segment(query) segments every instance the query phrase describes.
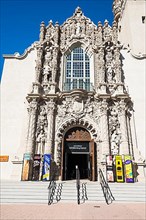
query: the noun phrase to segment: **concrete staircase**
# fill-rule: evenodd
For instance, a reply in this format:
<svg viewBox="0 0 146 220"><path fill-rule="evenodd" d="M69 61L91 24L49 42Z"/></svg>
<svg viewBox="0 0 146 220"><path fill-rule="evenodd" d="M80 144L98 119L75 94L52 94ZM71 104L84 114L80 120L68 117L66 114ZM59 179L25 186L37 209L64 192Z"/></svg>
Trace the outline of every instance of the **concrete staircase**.
<svg viewBox="0 0 146 220"><path fill-rule="evenodd" d="M146 187L145 183L141 183L137 182L135 183L109 183L109 186L113 195L115 199L114 203L123 202L146 202Z"/></svg>
<svg viewBox="0 0 146 220"><path fill-rule="evenodd" d="M27 182L2 181L0 188L1 188L0 193L0 204L16 203L23 204L25 203L30 204L48 204L48 199L49 189L48 191L49 182ZM112 193L115 198L114 203L121 202L145 202L146 193L145 184L143 183L136 183L132 184L122 183L110 183L109 185L111 189ZM96 203L106 202L105 201L101 187L98 182L91 182L87 180L81 180L81 187L84 182L86 187L86 192L88 200L84 200L82 197L82 186L80 189L80 195L81 203L91 203L89 202ZM70 181L61 181L63 182L57 181L56 193L60 182L62 185L61 196L61 200L57 202L61 203L65 202L69 203L70 202L77 203L77 197L76 180ZM55 193L53 203L57 203L56 199L56 195Z"/></svg>
<svg viewBox="0 0 146 220"><path fill-rule="evenodd" d="M80 203L82 203L87 202L85 203L94 202L105 202L104 195L103 197L103 192L102 192L100 184L97 182L91 182L88 180L81 180L80 183ZM73 181L67 181L63 183L63 185L61 197L61 202L76 202L77 204L77 195L76 182L75 180ZM83 198L83 194L84 196L83 189L85 193L86 192L87 199L86 200L85 195ZM82 184L85 183L84 187L83 188Z"/></svg>
<svg viewBox="0 0 146 220"><path fill-rule="evenodd" d="M0 198L0 203L17 203L22 204L20 203L34 204L38 203L39 204L48 204L48 199L49 189L48 191L49 182L41 182L23 181L17 182L11 181L13 182L7 181L2 181L1 183ZM52 203L57 203L56 199L57 191L60 182L61 184L62 182L61 200L58 202L70 202L77 203L77 196L76 181L74 180L72 181L57 181L57 184L54 197L54 202ZM85 201L87 202L96 202L98 201L103 202L105 201L101 189L100 185L98 182L94 182L94 183L87 180L88 181L81 181L81 187L83 182L86 183L86 187L88 200ZM81 203L85 202L82 198L82 186L80 189L80 195Z"/></svg>

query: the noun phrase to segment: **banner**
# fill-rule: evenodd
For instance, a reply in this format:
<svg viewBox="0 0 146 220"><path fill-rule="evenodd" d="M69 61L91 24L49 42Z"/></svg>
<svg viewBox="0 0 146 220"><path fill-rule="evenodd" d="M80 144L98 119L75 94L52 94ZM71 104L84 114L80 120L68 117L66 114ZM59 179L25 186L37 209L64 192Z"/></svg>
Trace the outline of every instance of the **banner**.
<svg viewBox="0 0 146 220"><path fill-rule="evenodd" d="M131 158L132 160L131 156L127 155L125 155L124 157L125 163L124 161L125 167L125 179L127 183L133 183L134 182L134 178L132 168L132 162Z"/></svg>
<svg viewBox="0 0 146 220"><path fill-rule="evenodd" d="M51 159L51 155L49 154L44 154L43 170L43 178L41 179L45 180L49 180L50 176L50 171Z"/></svg>
<svg viewBox="0 0 146 220"><path fill-rule="evenodd" d="M41 157L40 154L35 154L34 156L33 167L33 171L32 180L38 181L39 180L40 168Z"/></svg>
<svg viewBox="0 0 146 220"><path fill-rule="evenodd" d="M107 181L110 182L114 182L113 168L113 160L112 156L108 156L106 157L107 167Z"/></svg>
<svg viewBox="0 0 146 220"><path fill-rule="evenodd" d="M31 167L31 161L32 163L31 158L31 154L29 153L25 153L24 156L23 164L22 177L22 181L26 181L30 179L29 178L30 175L29 175Z"/></svg>
<svg viewBox="0 0 146 220"><path fill-rule="evenodd" d="M117 182L124 182L123 169L122 160L122 156L118 155L120 156L115 156L116 168L116 178Z"/></svg>

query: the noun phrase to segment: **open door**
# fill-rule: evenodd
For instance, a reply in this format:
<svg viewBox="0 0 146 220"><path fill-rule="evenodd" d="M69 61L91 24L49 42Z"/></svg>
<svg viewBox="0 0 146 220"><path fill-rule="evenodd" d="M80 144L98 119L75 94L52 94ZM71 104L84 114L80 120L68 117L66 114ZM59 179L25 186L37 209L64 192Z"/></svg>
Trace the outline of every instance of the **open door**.
<svg viewBox="0 0 146 220"><path fill-rule="evenodd" d="M90 168L91 166L90 171L90 179L91 181L95 181L95 169L96 171L95 166L95 151L94 140L91 140L90 143Z"/></svg>

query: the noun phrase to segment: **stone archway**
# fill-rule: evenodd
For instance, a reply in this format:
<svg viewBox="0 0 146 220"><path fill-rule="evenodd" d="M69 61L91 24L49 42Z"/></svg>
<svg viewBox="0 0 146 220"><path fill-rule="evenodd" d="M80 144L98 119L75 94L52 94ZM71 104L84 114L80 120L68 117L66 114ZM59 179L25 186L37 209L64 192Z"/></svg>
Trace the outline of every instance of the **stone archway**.
<svg viewBox="0 0 146 220"><path fill-rule="evenodd" d="M95 171L96 173L95 164L95 146L94 141L91 137L90 133L85 128L77 126L74 126L69 129L65 132L64 136L62 139L62 151L61 172L61 178L62 180L66 180L75 179L75 166L78 165L80 171L80 175L81 179L87 179L87 178L93 181L95 181Z"/></svg>

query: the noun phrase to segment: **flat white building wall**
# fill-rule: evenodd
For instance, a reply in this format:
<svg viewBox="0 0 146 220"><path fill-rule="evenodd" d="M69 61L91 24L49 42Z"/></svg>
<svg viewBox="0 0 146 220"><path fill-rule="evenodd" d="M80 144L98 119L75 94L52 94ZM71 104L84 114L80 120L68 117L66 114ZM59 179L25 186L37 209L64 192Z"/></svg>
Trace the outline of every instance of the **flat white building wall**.
<svg viewBox="0 0 146 220"><path fill-rule="evenodd" d="M144 59L140 60L135 58L129 53L128 54L127 50L122 50L123 60L123 68L125 79L125 83L128 87L129 93L132 100L134 104L135 127L136 129L137 143L132 143L136 145L139 145L137 146L144 158L145 158L146 149L145 142L145 97L145 85L146 80L145 73L146 60Z"/></svg>
<svg viewBox="0 0 146 220"><path fill-rule="evenodd" d="M125 6L125 7L121 15L121 18L119 22L119 30L120 30L119 34L119 38L120 42L126 46L129 45L130 49L132 54L136 56L146 55L146 17L143 24L142 20L142 16L146 16L146 1L144 0L127 0Z"/></svg>
<svg viewBox="0 0 146 220"><path fill-rule="evenodd" d="M7 179L11 177L12 171L12 167L18 166L18 165L12 165L12 161L22 160L26 145L26 135L27 113L27 104L26 95L31 89L35 76L35 69L36 51L32 50L26 56L16 57L11 55L5 55L5 59L2 77L1 90L1 150L0 155L9 155L9 162L5 162L1 163L1 179ZM19 175L21 175L21 171L19 171ZM22 167L19 165L19 170ZM20 176L19 179L20 181Z"/></svg>

